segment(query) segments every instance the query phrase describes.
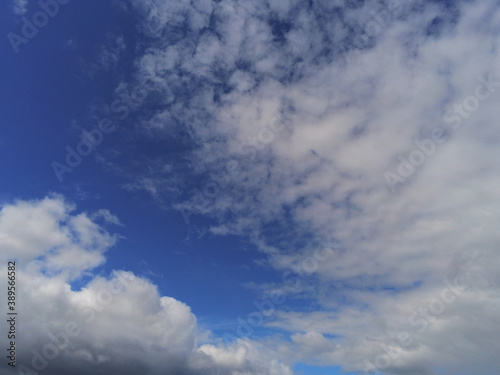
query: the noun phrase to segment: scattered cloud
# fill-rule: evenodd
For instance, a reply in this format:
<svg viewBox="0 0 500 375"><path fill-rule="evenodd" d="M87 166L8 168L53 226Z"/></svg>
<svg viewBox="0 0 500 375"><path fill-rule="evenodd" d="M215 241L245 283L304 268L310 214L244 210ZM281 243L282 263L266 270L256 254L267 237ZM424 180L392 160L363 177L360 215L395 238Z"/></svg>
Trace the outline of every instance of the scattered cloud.
<svg viewBox="0 0 500 375"><path fill-rule="evenodd" d="M123 225L120 221L116 215L111 214L109 210L105 209L101 209L92 215L92 219L94 220L99 217L103 218L106 223L108 223L116 225L123 226Z"/></svg>

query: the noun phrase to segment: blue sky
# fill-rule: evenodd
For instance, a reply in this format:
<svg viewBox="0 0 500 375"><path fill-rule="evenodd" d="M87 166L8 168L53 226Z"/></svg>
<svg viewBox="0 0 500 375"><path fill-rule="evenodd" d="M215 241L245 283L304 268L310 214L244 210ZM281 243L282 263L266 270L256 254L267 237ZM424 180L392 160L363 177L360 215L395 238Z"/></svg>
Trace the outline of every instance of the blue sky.
<svg viewBox="0 0 500 375"><path fill-rule="evenodd" d="M101 374L113 373L248 375L385 374L491 374L498 366L498 226L500 219L498 196L498 130L500 9L497 1L405 1L202 0L188 1L150 0L7 0L0 5L0 119L0 239L2 270L12 258L18 261L20 312L28 317L19 323L17 369L1 364L0 373ZM54 359L47 352L52 335L69 339L59 344ZM66 329L70 321L82 329L72 336Z"/></svg>

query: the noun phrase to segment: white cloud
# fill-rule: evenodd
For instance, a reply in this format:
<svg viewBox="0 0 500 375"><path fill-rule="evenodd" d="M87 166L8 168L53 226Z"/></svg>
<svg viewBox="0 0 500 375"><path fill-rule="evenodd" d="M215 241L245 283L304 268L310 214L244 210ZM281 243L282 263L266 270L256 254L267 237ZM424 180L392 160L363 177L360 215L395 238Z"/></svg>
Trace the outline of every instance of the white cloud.
<svg viewBox="0 0 500 375"><path fill-rule="evenodd" d="M486 375L498 368L498 342L478 340L479 335L497 334L498 279L498 226L500 218L497 130L499 88L494 86L490 97L478 102L477 109L467 111L458 130L445 117L475 95L481 77L492 76L495 82L500 81L498 42L499 7L496 1L433 2L413 1L392 12L371 1L357 7L344 7L338 3L277 2L257 1L243 5L227 0L214 4L211 16L203 1L190 8L183 2L153 1L131 1L145 16L141 29L150 37L157 37L140 61L137 76L152 76L173 92L175 99L153 116L159 130L163 119L173 119L197 147L191 156L193 172L204 178L196 194L175 206L186 214L201 213L220 220L211 232L218 234L236 233L250 236L269 255L269 263L282 272L307 258L313 249L300 243L307 236L334 238L340 245L331 258L319 263L314 276L311 299L321 307L317 312L288 311L276 313L272 326L288 330L293 342L277 340L284 358L292 359L297 352L302 361L344 366L348 370L363 371L370 361L389 374L430 373L437 368ZM416 328L407 320L414 312L440 296L444 281L457 279L469 288L422 332L412 335L413 343L387 364L377 357L393 344L395 334ZM435 128L445 129L445 139L392 193L383 174L397 171L401 159L418 149L414 141L430 138ZM183 35L174 34L175 26L184 22L192 27ZM271 227L281 234L278 241L261 229ZM281 131L272 130L275 119L285 127ZM379 16L387 20L375 28L373 21ZM368 42L359 49L354 46L363 38ZM213 175L221 181L214 193ZM165 174L160 172L156 181L163 181ZM162 184L154 184L157 196ZM284 22L277 28L274 17Z"/></svg>
<svg viewBox="0 0 500 375"><path fill-rule="evenodd" d="M105 209L101 209L96 212L96 213L92 215L92 219L99 218L97 217L101 217L103 218L105 222L116 225L123 226L123 225L120 221L117 216L112 214L109 210Z"/></svg>
<svg viewBox="0 0 500 375"><path fill-rule="evenodd" d="M269 367L263 350L249 340L226 346L197 326L196 318L187 305L171 297L161 296L154 284L129 272L115 270L109 278L93 275L92 270L104 261L104 254L115 242L115 237L94 222L84 213L74 214L75 207L58 195L37 201L20 201L3 205L0 214L0 236L2 275L7 275L7 261L16 261L18 327L16 340L19 344L17 350L17 367L25 373L35 374L45 370L53 374L114 374L134 374L138 372L153 374L222 374L226 375L247 374L291 374L290 370L275 360ZM84 274L91 279L78 290L72 289L70 282ZM110 218L116 218L106 210L99 210L98 215ZM241 353L237 359L231 359L226 353ZM8 299L3 288L0 295L3 300ZM7 284L6 276L2 276L2 283Z"/></svg>
<svg viewBox="0 0 500 375"><path fill-rule="evenodd" d="M40 201L20 201L10 205L4 205L0 214L0 245L4 249L1 260L6 261L7 257L14 257L27 267L33 272L45 272L55 275L61 273L65 278L72 279L79 278L85 270L96 267L104 262L104 252L116 243L116 237L103 231L84 214L73 215L69 214L74 210L74 206L57 197L51 198L46 198Z"/></svg>
<svg viewBox="0 0 500 375"><path fill-rule="evenodd" d="M28 8L28 0L13 0L12 3L12 9L15 14L19 16L23 16L27 12Z"/></svg>

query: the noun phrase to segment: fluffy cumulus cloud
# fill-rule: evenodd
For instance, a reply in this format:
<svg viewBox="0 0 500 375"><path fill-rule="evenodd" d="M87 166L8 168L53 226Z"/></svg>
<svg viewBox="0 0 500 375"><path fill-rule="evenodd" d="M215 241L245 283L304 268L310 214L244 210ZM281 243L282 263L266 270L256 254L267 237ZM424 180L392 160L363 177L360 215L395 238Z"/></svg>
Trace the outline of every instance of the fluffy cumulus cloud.
<svg viewBox="0 0 500 375"><path fill-rule="evenodd" d="M192 146L188 166L196 178L178 182L174 204L187 221L199 213L218 220L210 230L221 235L230 233L248 236L268 255L268 263L279 271L309 274L295 289L280 284L268 285L304 298L304 292L317 311L277 311L269 325L289 332L288 340L268 337L283 359L295 358L311 364L341 365L348 370L374 373L379 370L389 374L430 374L440 370L488 375L499 367L498 354L499 259L498 254L500 213L498 159L498 101L500 97L499 9L497 1L284 1L262 0L247 2L233 0L205 1L129 0L129 9L138 15L138 29L145 37L144 54L136 59L136 80L155 80L166 94L148 100L155 107L138 125L142 137L173 137ZM154 168L159 159L171 163L170 155L158 155L148 163L148 175L135 175L134 187L146 178L154 185L154 198L164 200L173 187L162 183L176 171ZM333 240L337 244L329 257L308 267L301 267L318 248L303 245L311 236ZM207 347L199 349L223 362L226 355Z"/></svg>
<svg viewBox="0 0 500 375"><path fill-rule="evenodd" d="M23 314L16 317L23 324L18 324L17 370L11 373L34 374L45 372L52 374L187 374L220 374L224 375L263 374L291 374L290 370L267 353L256 343L248 340L240 340L231 344L223 342L197 326L196 318L187 305L173 298L161 296L153 283L130 272L117 270L107 277L93 273L96 267L105 261L105 253L117 242L117 236L110 234L99 221L102 217L106 223L119 224L116 217L103 209L94 214L76 213L76 207L58 195L35 201L19 201L3 205L0 212L0 237L2 274L7 275L7 261L16 261L18 308ZM7 301L6 290L1 290L1 298ZM74 281L79 281L84 285L76 289ZM3 327L2 335L8 336Z"/></svg>

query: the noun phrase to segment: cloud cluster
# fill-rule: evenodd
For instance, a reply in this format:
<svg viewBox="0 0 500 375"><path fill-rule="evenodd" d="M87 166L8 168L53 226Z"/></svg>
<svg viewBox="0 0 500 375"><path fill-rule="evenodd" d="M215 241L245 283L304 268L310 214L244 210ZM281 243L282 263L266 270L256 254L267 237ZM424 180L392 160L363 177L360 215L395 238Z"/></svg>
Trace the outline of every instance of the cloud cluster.
<svg viewBox="0 0 500 375"><path fill-rule="evenodd" d="M298 355L304 362L343 365L345 369L372 372L382 370L389 374L429 374L440 369L487 375L498 368L498 343L491 339L499 327L494 312L498 305L498 226L500 219L498 191L498 107L500 10L496 1L380 1L281 1L261 0L243 4L234 0L177 2L154 0L130 0L131 8L140 15L139 28L149 39L144 55L137 58L137 77L159 81L170 95L140 122L145 136L186 137L193 146L190 166L197 185L179 181L178 189L184 189L184 200L175 204L185 217L196 213L210 216L219 221L211 230L217 234L237 233L249 236L269 257L267 262L278 270L292 270L314 250L302 245L308 236L333 238L341 245L332 257L318 266L310 300L319 306L318 311L282 311L270 325L288 330L292 341L278 341L284 359ZM440 313L424 319L433 321L420 333L413 314L439 298L446 281L468 286L465 292ZM400 183L389 187L384 173L397 170L423 140L432 139L435 129L440 129L434 153L412 167L416 169ZM391 348L401 331L411 336L413 344L399 348L400 354L389 360L376 360ZM168 172L153 167L156 199ZM470 101L483 81L482 94L493 88L489 97L477 103ZM466 105L474 109L461 116L459 130L455 120ZM275 123L284 130L268 135ZM167 196L171 185L162 190Z"/></svg>
<svg viewBox="0 0 500 375"><path fill-rule="evenodd" d="M153 283L130 272L116 270L108 277L95 273L96 267L105 261L105 254L116 242L118 236L110 234L98 221L102 217L107 224L119 224L118 219L106 210L99 210L95 214L75 213L76 207L59 196L54 196L36 201L19 201L3 205L0 212L0 237L2 273L2 282L6 285L7 261L16 261L17 293L17 360L17 374L35 374L47 371L52 374L138 374L207 374L230 375L257 374L290 375L291 370L262 350L257 343L243 339L226 346L210 333L202 330L197 325L196 318L187 305L171 297L161 296ZM0 298L7 300L6 291L2 287ZM84 284L79 288L75 287L75 281ZM90 281L82 282L83 275ZM2 327L2 337L7 335Z"/></svg>

